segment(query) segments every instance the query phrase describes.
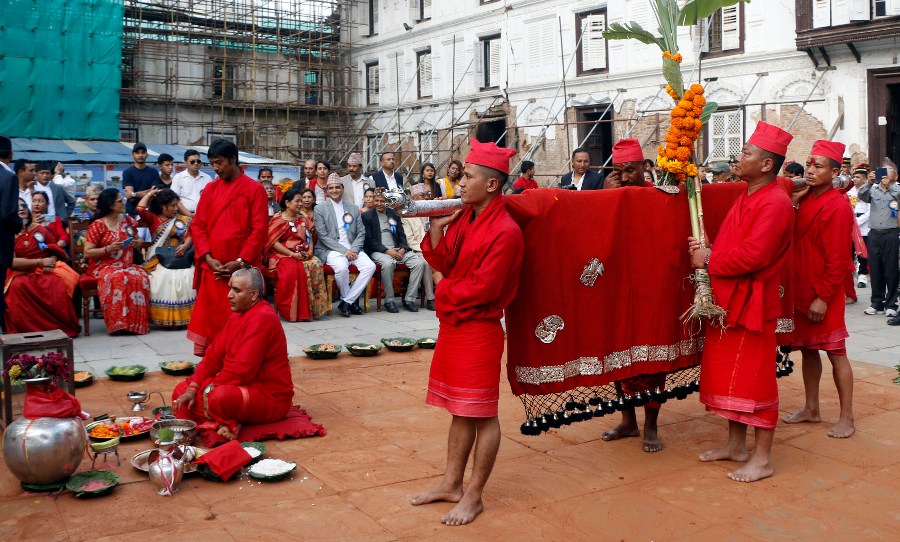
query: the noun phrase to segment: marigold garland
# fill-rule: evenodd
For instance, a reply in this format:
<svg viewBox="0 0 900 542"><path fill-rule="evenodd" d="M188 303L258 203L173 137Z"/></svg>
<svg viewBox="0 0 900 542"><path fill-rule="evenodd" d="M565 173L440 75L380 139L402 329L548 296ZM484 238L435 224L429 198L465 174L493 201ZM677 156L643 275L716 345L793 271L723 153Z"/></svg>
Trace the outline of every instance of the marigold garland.
<svg viewBox="0 0 900 542"><path fill-rule="evenodd" d="M670 113L671 121L668 132L664 139L665 144L658 147L659 154L657 158L658 165L663 169L673 175L678 182L684 182L688 176L696 176L697 168L691 162L694 143L698 137L703 125L700 117L706 104L703 85L692 84L680 99L670 85L666 85L666 91L676 104ZM676 54L674 58L665 51L664 56L680 62L680 54Z"/></svg>

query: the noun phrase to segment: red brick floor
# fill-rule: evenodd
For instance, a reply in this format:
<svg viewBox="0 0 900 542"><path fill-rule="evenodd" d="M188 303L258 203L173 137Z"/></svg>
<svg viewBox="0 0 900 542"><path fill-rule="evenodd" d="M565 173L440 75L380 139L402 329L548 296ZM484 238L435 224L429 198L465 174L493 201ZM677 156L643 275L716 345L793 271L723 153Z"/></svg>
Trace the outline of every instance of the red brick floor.
<svg viewBox="0 0 900 542"><path fill-rule="evenodd" d="M604 443L598 435L618 422L618 414L574 425L535 438L518 433L524 410L504 382L500 411L504 436L496 466L485 495L486 512L470 526L450 528L438 523L451 504L410 507L408 496L435 483L443 468L449 415L423 404L431 351L420 350L407 354L383 354L374 358L354 358L344 353L337 361L293 360L296 400L329 431L326 437L267 443L270 456L296 461L300 465L293 478L274 484L250 482L246 475L221 485L188 475L175 498L158 497L145 475L131 468L128 458L151 445L147 438L121 445L122 466L100 465L121 475L121 483L109 497L79 500L66 493L57 497L23 492L5 467L0 473L0 540L128 540L132 541L321 540L537 540L900 540L900 386L892 384L893 369L855 362L857 434L848 440L829 439L825 434L837 415L837 399L829 373L822 378L823 424L780 426L776 432L775 477L753 484L739 484L726 478L734 463L702 464L695 456L725 438L725 421L705 411L694 396L664 405L659 422L666 448L657 454L642 453L640 438ZM178 379L154 372L140 383L118 383L101 380L77 393L87 411L128 414L125 392L134 389L160 390L168 396ZM803 404L800 372L780 382L783 413L794 411Z"/></svg>

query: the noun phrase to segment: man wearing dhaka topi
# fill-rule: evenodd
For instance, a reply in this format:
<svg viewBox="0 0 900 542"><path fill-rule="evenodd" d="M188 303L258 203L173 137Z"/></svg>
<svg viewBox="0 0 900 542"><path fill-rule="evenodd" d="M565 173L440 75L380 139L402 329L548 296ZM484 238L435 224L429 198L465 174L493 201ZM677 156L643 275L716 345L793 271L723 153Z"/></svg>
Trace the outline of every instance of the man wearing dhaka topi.
<svg viewBox="0 0 900 542"><path fill-rule="evenodd" d="M268 232L268 197L262 185L244 174L238 161L238 149L232 142L220 139L213 142L206 154L218 177L203 190L190 229L195 248L195 263L194 286L197 296L186 337L195 344L194 353L201 357L228 319L229 313L226 301L229 292L228 279L234 271L252 266L260 268Z"/></svg>
<svg viewBox="0 0 900 542"><path fill-rule="evenodd" d="M192 420L200 424L208 424L227 440L235 440L244 423L260 424L279 421L285 418L293 397L293 386L284 332L278 316L272 307L262 300L264 285L262 274L257 268L237 270L231 275L227 299L232 311L223 329L210 346L191 377L177 385L173 393L173 411L179 418Z"/></svg>
<svg viewBox="0 0 900 542"><path fill-rule="evenodd" d="M453 415L449 433L447 467L442 479L433 490L411 497L411 504L420 505L438 501L448 501L458 503L441 521L452 526L467 524L483 511L482 492L493 467L500 444L500 427L498 419L499 384L505 333L500 322L504 311L516 294L524 248L522 232L507 212L505 198L501 193L509 172L509 159L516 151L471 139L471 148L457 191L465 207L448 216L431 218L429 234L420 242L424 257L434 270L435 306L440 328L431 368L426 403L446 409ZM473 471L468 487L463 488L463 476L474 445Z"/></svg>
<svg viewBox="0 0 900 542"><path fill-rule="evenodd" d="M729 211L712 248L701 248L697 239L689 238L689 251L693 268L708 268L714 297L727 312L723 327L711 324L707 329L701 364L700 400L708 410L728 419L728 440L722 447L700 454L700 461L728 460L747 463L727 475L739 482L752 482L771 476L774 472L771 453L779 405L775 365L771 355L776 347L776 322L780 311L779 272L791 244L794 221L794 210L787 192L777 179L792 136L779 128L760 121L755 131L738 155L735 170L738 177L747 182L747 192L738 198ZM756 443L752 457L747 453L746 436L748 426L754 426Z"/></svg>
<svg viewBox="0 0 900 542"><path fill-rule="evenodd" d="M833 178L839 174L845 145L820 139L813 144L806 166L806 188L791 195L798 203L794 239L794 314L795 327L792 343L793 348L801 351L803 380L805 389L805 405L803 409L784 418L785 423L820 422L819 383L822 373L820 350L826 353L832 365L833 378L837 388L840 404L840 418L827 434L833 438L848 438L855 432L852 406L853 384L853 372L846 354L845 339L849 336L845 324L844 284L852 270L852 241L848 233L852 228L855 218L845 196L833 187Z"/></svg>

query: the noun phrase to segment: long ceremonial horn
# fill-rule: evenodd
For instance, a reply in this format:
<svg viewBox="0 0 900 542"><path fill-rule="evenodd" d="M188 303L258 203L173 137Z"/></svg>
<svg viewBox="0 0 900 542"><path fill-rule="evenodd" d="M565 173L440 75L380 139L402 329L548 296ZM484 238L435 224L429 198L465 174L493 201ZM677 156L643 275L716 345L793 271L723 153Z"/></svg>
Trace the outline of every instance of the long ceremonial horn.
<svg viewBox="0 0 900 542"><path fill-rule="evenodd" d="M397 211L401 216L410 217L423 217L447 215L452 213L463 206L461 199L433 200L413 200L401 190L389 190L382 193L386 200L386 204Z"/></svg>

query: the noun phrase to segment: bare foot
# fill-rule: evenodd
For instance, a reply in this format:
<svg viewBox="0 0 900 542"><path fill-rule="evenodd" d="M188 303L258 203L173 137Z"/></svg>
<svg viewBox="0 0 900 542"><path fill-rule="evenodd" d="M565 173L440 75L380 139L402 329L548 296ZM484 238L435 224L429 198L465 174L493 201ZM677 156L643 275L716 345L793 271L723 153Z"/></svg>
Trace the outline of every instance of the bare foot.
<svg viewBox="0 0 900 542"><path fill-rule="evenodd" d="M624 438L639 437L640 435L640 431L636 426L626 425L624 422L614 428L603 433L601 439L605 441L612 441Z"/></svg>
<svg viewBox="0 0 900 542"><path fill-rule="evenodd" d="M838 438L848 438L855 433L855 427L854 422L851 418L850 420L840 420L829 430L828 435L829 437Z"/></svg>
<svg viewBox="0 0 900 542"><path fill-rule="evenodd" d="M229 441L237 439L237 434L233 432L225 425L221 425L218 430L217 433L224 438Z"/></svg>
<svg viewBox="0 0 900 542"><path fill-rule="evenodd" d="M442 517L441 522L446 525L451 526L458 526L467 524L473 521L484 509L482 500L480 497L476 498L464 498L446 515Z"/></svg>
<svg viewBox="0 0 900 542"><path fill-rule="evenodd" d="M415 495L409 499L410 505L417 506L437 502L448 502L459 503L463 495L462 487L450 488L445 488L441 483L430 491Z"/></svg>
<svg viewBox="0 0 900 542"><path fill-rule="evenodd" d="M656 430L648 430L646 428L643 441L643 451L648 452L657 452L663 450L663 444Z"/></svg>
<svg viewBox="0 0 900 542"><path fill-rule="evenodd" d="M802 410L784 417L783 421L788 424L803 423L819 423L821 420L819 413L811 410L807 408L803 408Z"/></svg>
<svg viewBox="0 0 900 542"><path fill-rule="evenodd" d="M732 448L727 444L722 447L704 452L699 455L699 460L705 462L725 460L740 462L748 461L749 455L745 445L738 448Z"/></svg>
<svg viewBox="0 0 900 542"><path fill-rule="evenodd" d="M763 462L750 460L747 464L728 474L728 477L733 480L746 483L753 482L772 476L775 471L770 461Z"/></svg>

